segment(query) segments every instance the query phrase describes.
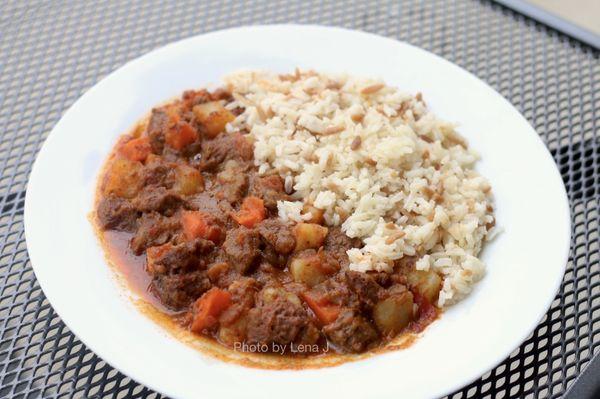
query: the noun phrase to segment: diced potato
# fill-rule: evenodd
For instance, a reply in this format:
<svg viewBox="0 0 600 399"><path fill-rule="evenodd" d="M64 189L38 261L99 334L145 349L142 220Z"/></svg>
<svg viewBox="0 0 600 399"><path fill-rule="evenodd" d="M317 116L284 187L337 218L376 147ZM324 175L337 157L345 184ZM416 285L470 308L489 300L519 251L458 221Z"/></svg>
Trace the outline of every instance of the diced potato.
<svg viewBox="0 0 600 399"><path fill-rule="evenodd" d="M240 343L244 341L248 322L246 317L242 316L232 324L227 326L221 325L218 332L218 340L222 343L229 346L233 347L236 343Z"/></svg>
<svg viewBox="0 0 600 399"><path fill-rule="evenodd" d="M298 251L311 248L316 249L322 246L323 243L328 232L328 228L314 223L298 223L294 229L294 233L296 240L296 246L295 250Z"/></svg>
<svg viewBox="0 0 600 399"><path fill-rule="evenodd" d="M377 327L383 334L390 335L394 335L398 333L407 326L413 317L413 296L410 291L406 291L399 294L396 294L378 302L373 309L373 319Z"/></svg>
<svg viewBox="0 0 600 399"><path fill-rule="evenodd" d="M268 303L272 302L278 297L283 298L288 301L296 305L301 305L301 302L298 296L293 293L281 288L268 287L263 289L260 293L261 298L263 302Z"/></svg>
<svg viewBox="0 0 600 399"><path fill-rule="evenodd" d="M307 286L312 287L326 280L327 275L320 266L321 261L318 255L314 254L310 255L299 254L292 259L289 264L289 269L294 281L306 284Z"/></svg>
<svg viewBox="0 0 600 399"><path fill-rule="evenodd" d="M198 122L204 126L206 135L211 138L213 138L223 131L227 123L234 120L235 116L223 106L222 102L218 101L214 101L197 105L192 108Z"/></svg>
<svg viewBox="0 0 600 399"><path fill-rule="evenodd" d="M318 224L322 225L324 221L324 211L315 207L311 205L306 204L303 206L303 210L302 213L305 214L311 213L311 218L306 222Z"/></svg>
<svg viewBox="0 0 600 399"><path fill-rule="evenodd" d="M123 158L115 158L109 168L104 185L104 190L105 194L114 194L119 197L128 198L133 198L140 190L142 186L141 172L143 165L139 162L133 161Z"/></svg>
<svg viewBox="0 0 600 399"><path fill-rule="evenodd" d="M434 304L436 303L442 284L442 280L436 272L430 271L411 270L407 275L408 284L426 298L429 303Z"/></svg>
<svg viewBox="0 0 600 399"><path fill-rule="evenodd" d="M195 194L204 190L204 180L200 172L195 168L185 165L178 165L175 169L175 182L173 189L178 193L185 196Z"/></svg>

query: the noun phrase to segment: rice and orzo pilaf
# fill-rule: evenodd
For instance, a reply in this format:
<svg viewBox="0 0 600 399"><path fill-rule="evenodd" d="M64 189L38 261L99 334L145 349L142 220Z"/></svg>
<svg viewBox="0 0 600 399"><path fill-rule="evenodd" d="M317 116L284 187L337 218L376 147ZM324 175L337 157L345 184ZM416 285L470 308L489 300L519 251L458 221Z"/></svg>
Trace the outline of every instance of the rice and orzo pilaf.
<svg viewBox="0 0 600 399"><path fill-rule="evenodd" d="M485 266L478 256L486 239L490 239L495 231L491 188L487 180L473 169L478 157L451 123L437 119L428 109L420 93L413 97L377 80L357 78L347 75L331 75L297 70L295 74L285 75L263 72L239 72L226 77L226 83L235 100L227 105L230 110L241 106L245 111L227 126L228 131L247 130L254 141L254 160L260 175L276 171L284 180L293 201L278 201L279 217L286 221L303 222L311 219L311 209L323 210L326 224L340 227L347 236L361 239L365 246L348 250L349 268L356 271L391 271L395 262L407 257L417 257L416 269L436 271L444 280L437 304L441 307L455 303L471 291L472 287L484 274Z"/></svg>

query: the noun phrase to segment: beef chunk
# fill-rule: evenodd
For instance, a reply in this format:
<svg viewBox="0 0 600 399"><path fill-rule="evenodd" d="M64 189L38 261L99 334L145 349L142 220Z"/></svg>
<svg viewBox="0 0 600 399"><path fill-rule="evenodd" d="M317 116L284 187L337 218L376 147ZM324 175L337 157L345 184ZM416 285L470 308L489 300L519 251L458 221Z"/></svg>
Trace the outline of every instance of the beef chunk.
<svg viewBox="0 0 600 399"><path fill-rule="evenodd" d="M247 164L240 163L234 160L230 160L224 165L224 170L217 175L217 180L219 184L218 189L226 200L233 204L238 203L243 199L248 189Z"/></svg>
<svg viewBox="0 0 600 399"><path fill-rule="evenodd" d="M261 286L270 286L268 285L276 286L280 284L285 281L287 276L281 270L285 265L283 263L283 267L277 264L267 261L263 261L259 263L257 269L253 272L252 276L258 281Z"/></svg>
<svg viewBox="0 0 600 399"><path fill-rule="evenodd" d="M143 169L142 174L144 186L162 186L168 188L173 186L175 179L173 171L175 166L170 162L166 162L162 159L158 157L149 157L146 164Z"/></svg>
<svg viewBox="0 0 600 399"><path fill-rule="evenodd" d="M187 90L183 92L182 99L187 109L191 109L195 105L197 105L212 101L218 101L223 100L229 102L233 100L233 97L229 91L223 88L218 88L211 93L205 89L195 90Z"/></svg>
<svg viewBox="0 0 600 399"><path fill-rule="evenodd" d="M272 246L268 245L262 247L260 252L262 257L268 264L276 267L280 269L284 269L287 263L287 256L277 252Z"/></svg>
<svg viewBox="0 0 600 399"><path fill-rule="evenodd" d="M205 88L200 90L188 90L183 92L182 98L185 104L186 104L186 108L190 109L197 105L212 101L211 95Z"/></svg>
<svg viewBox="0 0 600 399"><path fill-rule="evenodd" d="M285 192L284 187L284 183L281 177L277 175L271 175L263 177L255 177L252 181L250 189L250 195L258 197L263 199L265 207L272 211L277 210L277 201L289 200L289 196Z"/></svg>
<svg viewBox="0 0 600 399"><path fill-rule="evenodd" d="M205 171L210 171L214 170L225 161L230 160L248 161L253 159L253 146L244 136L239 133L220 133L215 139L205 142L202 150L200 168Z"/></svg>
<svg viewBox="0 0 600 399"><path fill-rule="evenodd" d="M334 322L324 327L323 331L332 343L347 352L361 352L368 348L370 344L375 343L378 339L378 335L376 329L361 315L351 310L344 310Z"/></svg>
<svg viewBox="0 0 600 399"><path fill-rule="evenodd" d="M151 287L151 291L160 299L162 303L175 310L180 310L185 308L198 298L211 287L210 282L206 275L205 271L196 270L188 273L178 274L172 274L160 275L154 278Z"/></svg>
<svg viewBox="0 0 600 399"><path fill-rule="evenodd" d="M353 271L347 271L345 274L345 279L347 284L351 291L355 294L363 309L369 310L374 306L377 301L382 288L375 280L373 277L365 273Z"/></svg>
<svg viewBox="0 0 600 399"><path fill-rule="evenodd" d="M206 266L211 260L209 256L214 247L213 242L202 239L197 239L192 241L188 241L174 245L169 243L159 246L148 248L147 253L147 270L150 275L154 277L170 274L181 274L190 271L202 269L206 269Z"/></svg>
<svg viewBox="0 0 600 399"><path fill-rule="evenodd" d="M346 308L355 310L358 312L368 312L375 304L382 289L377 283L373 277L365 273L350 271L340 273L318 285L313 288L314 292L329 302Z"/></svg>
<svg viewBox="0 0 600 399"><path fill-rule="evenodd" d="M237 228L229 231L223 245L223 249L234 267L242 274L246 272L259 254L260 237L257 231L253 229L249 229L243 226Z"/></svg>
<svg viewBox="0 0 600 399"><path fill-rule="evenodd" d="M259 292L257 306L251 309L248 314L247 341L251 343L270 344L274 343L287 344L294 342L315 343L318 338L318 333L313 332L315 328L311 321L309 316L296 295L281 288L268 287Z"/></svg>
<svg viewBox="0 0 600 399"><path fill-rule="evenodd" d="M233 97L231 93L227 90L223 88L217 88L211 95L211 99L214 101L225 100L223 101L229 102L233 101Z"/></svg>
<svg viewBox="0 0 600 399"><path fill-rule="evenodd" d="M323 247L325 252L336 259L344 269L349 263L348 257L346 251L352 248L359 248L363 246L360 239L348 237L339 227L330 227L324 242Z"/></svg>
<svg viewBox="0 0 600 399"><path fill-rule="evenodd" d="M278 219L267 219L258 224L258 231L263 241L273 247L276 252L280 254L288 254L294 250L296 244L294 235L290 226Z"/></svg>
<svg viewBox="0 0 600 399"><path fill-rule="evenodd" d="M187 206L191 209L200 211L209 214L218 220L222 225L226 225L228 219L228 215L234 210L227 201L217 199L214 195L209 192L203 192L195 195L187 200Z"/></svg>
<svg viewBox="0 0 600 399"><path fill-rule="evenodd" d="M165 141L165 133L169 128L171 124L171 120L169 115L164 108L154 108L152 111L147 130L147 133L149 138L153 153L160 154L163 152Z"/></svg>
<svg viewBox="0 0 600 399"><path fill-rule="evenodd" d="M113 230L130 231L134 231L138 214L134 206L127 200L110 194L109 196L103 197L98 205L97 214L101 227L106 230L115 229Z"/></svg>
<svg viewBox="0 0 600 399"><path fill-rule="evenodd" d="M345 307L358 308L358 304L357 299L353 293L346 284L343 275L341 273L313 287L313 292L320 298L329 303Z"/></svg>
<svg viewBox="0 0 600 399"><path fill-rule="evenodd" d="M233 282L232 282L228 288L233 305L228 308L221 316L219 322L224 325L230 325L239 319L249 311L255 304L255 296L259 289L259 286L256 280L252 278L242 278Z"/></svg>
<svg viewBox="0 0 600 399"><path fill-rule="evenodd" d="M183 199L172 191L162 187L150 186L143 189L133 201L133 205L140 211L145 212L150 212L152 211L161 213L167 215L173 215L183 203Z"/></svg>
<svg viewBox="0 0 600 399"><path fill-rule="evenodd" d="M137 231L131 240L130 245L133 252L137 255L142 254L148 247L162 245L169 241L180 228L180 224L178 219L166 217L154 212L144 213L138 221Z"/></svg>
<svg viewBox="0 0 600 399"><path fill-rule="evenodd" d="M387 288L393 284L393 281L390 274L386 272L379 272L373 271L375 272L368 272L368 276L369 275L382 287Z"/></svg>
<svg viewBox="0 0 600 399"><path fill-rule="evenodd" d="M180 310L188 306L212 286L206 271L206 264L211 261L210 256L214 247L212 242L200 238L193 241L188 241L175 245L169 243L159 246L148 248L147 253L147 271L152 277L151 290L164 304L173 309Z"/></svg>

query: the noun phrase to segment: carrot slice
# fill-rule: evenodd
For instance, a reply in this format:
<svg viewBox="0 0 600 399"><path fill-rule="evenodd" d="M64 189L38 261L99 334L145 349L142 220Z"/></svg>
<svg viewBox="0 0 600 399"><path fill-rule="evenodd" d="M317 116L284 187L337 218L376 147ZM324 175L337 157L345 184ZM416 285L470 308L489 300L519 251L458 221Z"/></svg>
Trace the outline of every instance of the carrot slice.
<svg viewBox="0 0 600 399"><path fill-rule="evenodd" d="M141 137L133 139L124 144L120 149L120 153L126 158L132 161L137 161L144 162L148 156L151 152L151 146L149 140L149 138L144 136L145 137Z"/></svg>
<svg viewBox="0 0 600 399"><path fill-rule="evenodd" d="M181 223L185 236L188 240L192 240L196 238L202 238L217 242L220 240L222 231L217 225L212 222L210 215L199 211L183 211L181 217Z"/></svg>
<svg viewBox="0 0 600 399"><path fill-rule="evenodd" d="M257 197L250 196L245 198L242 204L240 211L231 215L234 220L239 224L249 228L251 228L255 225L261 221L265 219L266 212L263 200Z"/></svg>
<svg viewBox="0 0 600 399"><path fill-rule="evenodd" d="M229 292L214 287L205 293L193 304L192 313L192 322L190 326L191 331L198 333L217 324L219 315L231 305L231 296Z"/></svg>
<svg viewBox="0 0 600 399"><path fill-rule="evenodd" d="M306 292L301 294L302 298L311 309L322 324L325 325L334 322L337 318L341 310L340 306L331 304L324 300L316 297L312 294Z"/></svg>
<svg viewBox="0 0 600 399"><path fill-rule="evenodd" d="M180 122L168 130L165 134L165 140L167 144L176 150L180 151L181 150L188 145L194 142L198 139L198 134L196 130L189 124L185 122Z"/></svg>
<svg viewBox="0 0 600 399"><path fill-rule="evenodd" d="M237 223L246 227L251 228L255 225L262 220L259 214L255 212L245 211L241 211L231 216Z"/></svg>

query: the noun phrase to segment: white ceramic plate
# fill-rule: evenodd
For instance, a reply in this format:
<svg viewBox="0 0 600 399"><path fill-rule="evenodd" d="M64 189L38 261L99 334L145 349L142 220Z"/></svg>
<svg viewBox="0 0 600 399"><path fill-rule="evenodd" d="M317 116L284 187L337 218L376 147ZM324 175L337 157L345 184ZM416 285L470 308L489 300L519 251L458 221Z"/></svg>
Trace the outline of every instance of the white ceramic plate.
<svg viewBox="0 0 600 399"><path fill-rule="evenodd" d="M281 25L240 28L197 36L160 48L123 66L93 87L72 106L54 128L38 156L30 178L25 205L25 228L29 254L37 277L48 299L65 323L90 348L117 369L149 387L176 398L210 397L291 398L343 397L348 398L431 398L459 389L499 363L526 338L546 312L558 288L567 260L570 238L570 218L564 186L549 153L530 125L504 98L468 72L432 54L406 44L369 34L326 27ZM410 348L326 369L297 371L271 371L246 368L212 359L179 342L136 309L109 268L87 216L91 210L97 175L103 162L117 138L154 105L176 96L186 89L217 83L224 74L243 68L261 68L285 72L298 67L384 78L387 82L414 93L420 91L437 116L458 123L460 131L483 157L477 169L491 181L498 207L497 220L506 231L484 249L483 257L489 272L467 299L450 309Z"/></svg>

